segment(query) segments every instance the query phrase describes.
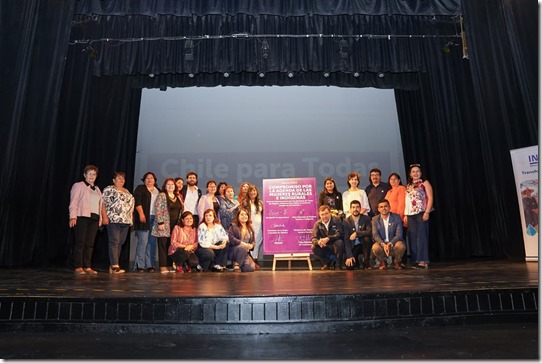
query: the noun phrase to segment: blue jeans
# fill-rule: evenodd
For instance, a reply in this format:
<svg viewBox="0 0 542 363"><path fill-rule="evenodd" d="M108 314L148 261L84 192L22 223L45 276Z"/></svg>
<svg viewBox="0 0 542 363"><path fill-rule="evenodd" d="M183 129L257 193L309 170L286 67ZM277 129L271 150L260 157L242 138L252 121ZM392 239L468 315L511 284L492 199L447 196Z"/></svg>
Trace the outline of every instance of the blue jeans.
<svg viewBox="0 0 542 363"><path fill-rule="evenodd" d="M141 268L145 269L150 268L154 268L155 257L156 251L156 237L151 235L151 229L147 230L136 230L135 235L137 243L136 248L136 253L135 257L134 270ZM149 219L149 225L152 226L154 225L155 216L151 215Z"/></svg>
<svg viewBox="0 0 542 363"><path fill-rule="evenodd" d="M122 246L125 242L130 226L129 224L111 223L106 226L108 238L109 252L109 258L111 266L119 266L119 258Z"/></svg>
<svg viewBox="0 0 542 363"><path fill-rule="evenodd" d="M227 252L228 246L223 249L215 250L208 248L197 247L196 254L199 259L200 264L204 271L208 271L211 270L211 264L216 264L222 266L226 266L227 256Z"/></svg>
<svg viewBox="0 0 542 363"><path fill-rule="evenodd" d="M423 221L422 219L424 212L422 212L415 215L408 215L408 240L410 251L411 261L417 263L421 261L429 262L428 249L428 241L429 225L429 221Z"/></svg>
<svg viewBox="0 0 542 363"><path fill-rule="evenodd" d="M344 244L343 240L339 239L331 243L329 243L323 248L316 244L311 245L312 251L321 261L325 265L329 265L331 261L335 260L340 264L336 267L340 267L343 262L344 264Z"/></svg>

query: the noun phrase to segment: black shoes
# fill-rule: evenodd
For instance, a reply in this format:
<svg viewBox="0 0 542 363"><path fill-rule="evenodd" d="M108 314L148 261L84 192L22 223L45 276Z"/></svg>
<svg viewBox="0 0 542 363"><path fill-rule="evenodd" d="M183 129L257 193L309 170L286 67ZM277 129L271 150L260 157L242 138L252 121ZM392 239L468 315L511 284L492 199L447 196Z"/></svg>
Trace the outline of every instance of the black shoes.
<svg viewBox="0 0 542 363"><path fill-rule="evenodd" d="M213 272L221 272L225 271L225 268L219 265L214 265L211 270Z"/></svg>

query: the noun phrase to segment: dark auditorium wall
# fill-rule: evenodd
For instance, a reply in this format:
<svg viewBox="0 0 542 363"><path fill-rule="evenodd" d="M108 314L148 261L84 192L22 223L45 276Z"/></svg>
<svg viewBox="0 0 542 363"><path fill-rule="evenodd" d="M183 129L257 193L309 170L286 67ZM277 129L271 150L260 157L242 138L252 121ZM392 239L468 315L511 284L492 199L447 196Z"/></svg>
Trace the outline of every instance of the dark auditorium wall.
<svg viewBox="0 0 542 363"><path fill-rule="evenodd" d="M269 9L277 26L298 20L310 12L333 32L342 33L355 20L365 19L370 22L387 17L385 12L397 5L396 11L424 10L427 14L456 9L464 15L469 57L463 60L460 47L444 54L440 43L433 40L410 42L417 54L410 58L408 48L400 48L400 56L393 54L396 63L386 63L392 69L383 80L375 76L374 67L390 59L367 55L376 63L368 64L356 85L338 73L325 82L318 74L326 60L333 59L334 49L325 48L326 41L314 44L314 50L323 49L320 62L312 63L286 56L275 66L309 66L306 75L294 81L309 85L323 85L331 81L340 86L395 88L406 167L415 161L422 164L435 189L436 211L431 217L431 260L450 260L475 256L524 259L522 234L509 150L538 144L538 7L536 2L503 0L413 2L411 9L401 9L402 1L342 2L339 10L326 7L327 2L301 3L293 0L288 6ZM88 25L74 23L81 20L81 8L115 12L120 22L122 2L93 0L83 1L29 0L0 2L0 70L0 109L2 154L0 192L0 266L65 266L69 260L70 236L68 225L69 188L80 179L83 166L90 162L101 168L98 183L102 188L108 185L112 171L122 169L128 173L127 186L133 181L141 87L159 86L157 82L182 87L187 77L174 74L153 79L154 84L147 84L149 78L127 71L134 59L115 58L106 63L105 54L94 56L79 45L68 45L74 31ZM257 16L266 3L223 1L224 8L236 16L209 15L210 20L264 21L265 16ZM238 85L264 86L252 73L251 54L247 51L246 60L232 66L247 68L228 81ZM198 8L193 18L205 17L205 7L201 2L181 1L183 13ZM211 69L205 82L192 86L216 86L225 80ZM264 81L286 86L290 81L278 75ZM417 13L402 17L394 15L388 18L414 22ZM207 64L204 56L199 62L220 72L220 64ZM382 42L382 50L393 50L388 43ZM413 73L404 68L405 63L417 69ZM327 63L339 68L353 65ZM234 12L236 5L247 13ZM157 0L151 4L172 3Z"/></svg>

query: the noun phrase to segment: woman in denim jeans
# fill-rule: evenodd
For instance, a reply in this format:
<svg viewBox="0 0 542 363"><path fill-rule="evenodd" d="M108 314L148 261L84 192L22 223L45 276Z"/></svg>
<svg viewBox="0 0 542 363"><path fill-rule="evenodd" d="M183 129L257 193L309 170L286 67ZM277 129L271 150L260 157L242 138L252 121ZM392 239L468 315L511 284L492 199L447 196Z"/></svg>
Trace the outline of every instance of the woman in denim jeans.
<svg viewBox="0 0 542 363"><path fill-rule="evenodd" d="M116 172L113 177L113 185L106 186L102 194L102 224L106 226L108 238L110 266L109 273L118 274L123 273L126 271L120 268L119 263L119 258L121 250L133 222L134 198L132 194L124 187L125 181L125 173L121 172Z"/></svg>
<svg viewBox="0 0 542 363"><path fill-rule="evenodd" d="M134 225L136 244L136 252L135 257L134 270L138 272L155 272L154 265L156 253L156 237L151 235L151 229L154 223L155 215L155 199L159 195L159 191L156 187L157 180L155 174L147 171L141 180L145 183L137 186L134 192L135 203L134 218Z"/></svg>

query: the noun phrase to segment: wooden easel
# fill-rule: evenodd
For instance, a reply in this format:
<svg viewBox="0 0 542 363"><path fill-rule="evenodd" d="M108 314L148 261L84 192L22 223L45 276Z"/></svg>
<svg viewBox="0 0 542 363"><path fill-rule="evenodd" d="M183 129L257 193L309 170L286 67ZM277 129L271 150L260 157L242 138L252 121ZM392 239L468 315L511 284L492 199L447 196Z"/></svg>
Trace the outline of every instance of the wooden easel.
<svg viewBox="0 0 542 363"><path fill-rule="evenodd" d="M288 261L288 269L291 269L291 261L296 260L302 260L307 261L309 269L310 270L312 271L312 264L310 258L310 254L308 253L290 253L288 254L276 254L274 255L273 262L272 271L275 271L276 267L276 262L279 261Z"/></svg>

